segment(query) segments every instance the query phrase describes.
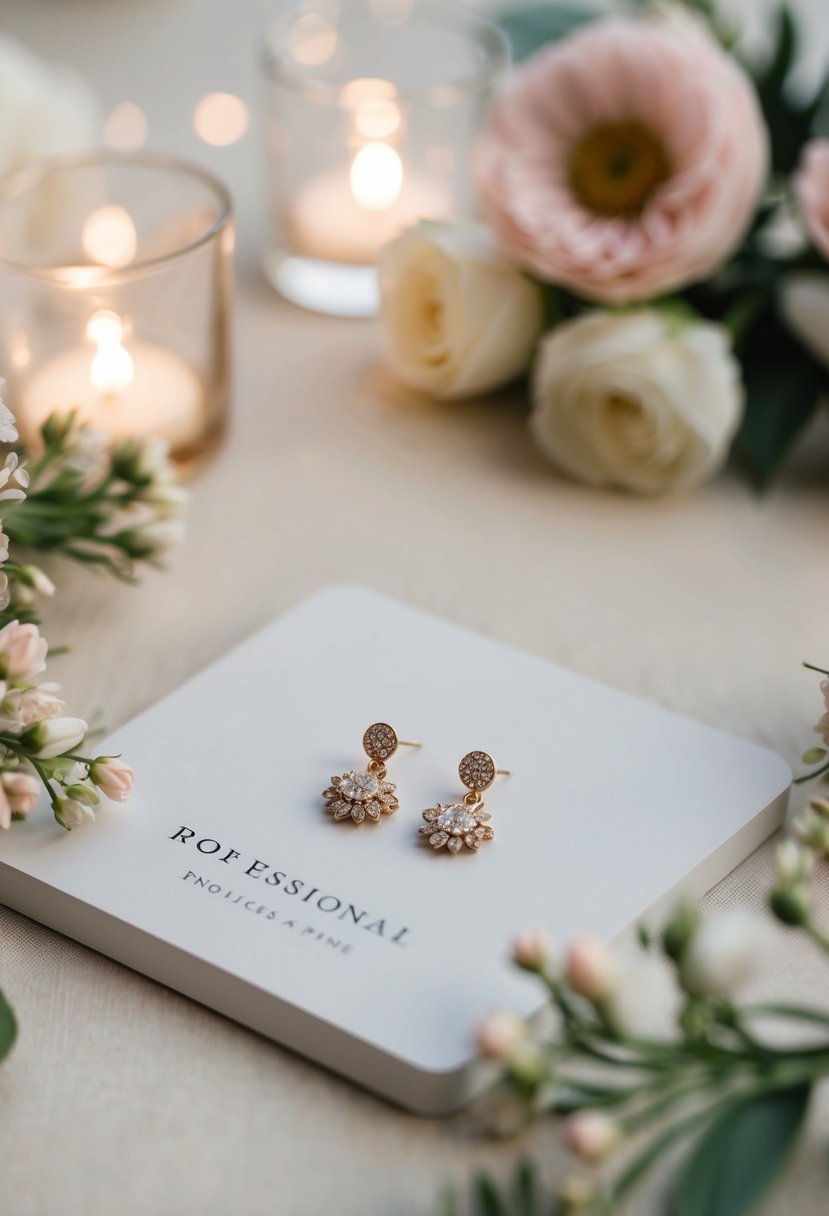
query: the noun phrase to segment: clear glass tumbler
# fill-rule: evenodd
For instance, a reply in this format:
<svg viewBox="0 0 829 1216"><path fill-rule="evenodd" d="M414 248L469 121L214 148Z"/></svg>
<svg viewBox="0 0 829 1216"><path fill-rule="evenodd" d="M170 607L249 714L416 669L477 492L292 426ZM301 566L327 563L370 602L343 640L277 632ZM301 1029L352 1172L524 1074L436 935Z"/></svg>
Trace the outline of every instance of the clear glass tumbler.
<svg viewBox="0 0 829 1216"><path fill-rule="evenodd" d="M166 440L179 466L191 466L217 444L226 426L230 400L233 226L231 200L223 185L204 170L168 157L106 152L55 158L30 165L0 183L0 375L6 376L6 400L16 417L22 440L37 446L40 427L50 413L75 410L97 430L117 440L134 435L152 435Z"/></svg>
<svg viewBox="0 0 829 1216"><path fill-rule="evenodd" d="M509 47L499 28L477 13L444 0L325 0L312 8L306 4L283 15L267 31L263 52L267 201L265 272L272 285L285 297L307 308L336 315L367 316L375 314L378 302L375 264L380 249L402 229L419 218L464 217L475 213L475 199L468 168L471 145L492 92L509 65Z"/></svg>

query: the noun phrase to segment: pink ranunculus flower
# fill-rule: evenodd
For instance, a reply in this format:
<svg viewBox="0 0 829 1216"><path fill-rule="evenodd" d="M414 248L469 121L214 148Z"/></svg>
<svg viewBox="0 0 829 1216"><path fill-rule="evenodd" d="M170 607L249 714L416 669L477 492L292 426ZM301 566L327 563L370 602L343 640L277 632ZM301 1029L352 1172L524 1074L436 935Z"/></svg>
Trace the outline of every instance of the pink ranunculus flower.
<svg viewBox="0 0 829 1216"><path fill-rule="evenodd" d="M615 305L652 298L703 279L715 272L739 244L754 214L768 175L769 141L756 94L744 71L711 39L652 21L613 18L592 23L532 57L517 70L492 108L486 130L476 150L475 167L487 219L505 251L544 280L564 286L589 299Z"/></svg>
<svg viewBox="0 0 829 1216"><path fill-rule="evenodd" d="M807 144L804 150L799 171L795 180L795 189L801 212L811 239L822 256L829 261L829 139L818 139Z"/></svg>

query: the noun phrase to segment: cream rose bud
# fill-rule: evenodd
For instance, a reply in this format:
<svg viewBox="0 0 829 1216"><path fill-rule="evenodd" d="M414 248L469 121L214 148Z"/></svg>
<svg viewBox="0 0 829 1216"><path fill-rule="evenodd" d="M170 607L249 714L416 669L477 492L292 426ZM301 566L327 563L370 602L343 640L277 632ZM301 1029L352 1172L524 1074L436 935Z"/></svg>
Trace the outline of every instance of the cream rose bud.
<svg viewBox="0 0 829 1216"><path fill-rule="evenodd" d="M108 799L119 802L125 802L133 790L135 773L133 769L116 757L99 757L93 764L90 771L90 775L94 784L100 788L103 793Z"/></svg>
<svg viewBox="0 0 829 1216"><path fill-rule="evenodd" d="M565 1121L563 1136L564 1142L569 1151L585 1162L591 1164L598 1162L617 1146L622 1138L622 1132L618 1124L600 1111L583 1110L573 1114Z"/></svg>
<svg viewBox="0 0 829 1216"><path fill-rule="evenodd" d="M72 750L82 742L88 729L86 722L78 718L68 717L61 717L46 721L39 722L22 736L24 744L31 749L35 757L41 759L52 759Z"/></svg>
<svg viewBox="0 0 829 1216"><path fill-rule="evenodd" d="M543 341L534 372L531 428L540 447L564 472L591 485L615 487L644 494L657 494L691 487L709 478L725 461L743 414L744 392L725 329L705 322L686 321L653 308L622 314L597 311L561 325Z"/></svg>
<svg viewBox="0 0 829 1216"><path fill-rule="evenodd" d="M84 827L94 822L94 814L91 808L78 801L68 798L59 798L53 803L54 814L58 823L67 830Z"/></svg>
<svg viewBox="0 0 829 1216"><path fill-rule="evenodd" d="M384 329L387 357L392 370L405 384L443 400L467 397L493 390L511 381L527 368L543 324L542 290L502 256L486 229L476 224L424 221L411 228L386 247L380 260L381 321Z"/></svg>

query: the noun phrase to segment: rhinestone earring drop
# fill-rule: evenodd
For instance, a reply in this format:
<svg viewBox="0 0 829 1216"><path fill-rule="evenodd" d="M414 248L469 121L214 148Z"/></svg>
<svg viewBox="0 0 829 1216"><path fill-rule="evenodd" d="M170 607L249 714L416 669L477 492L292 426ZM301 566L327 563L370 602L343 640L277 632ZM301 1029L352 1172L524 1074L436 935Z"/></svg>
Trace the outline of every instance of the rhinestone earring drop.
<svg viewBox="0 0 829 1216"><path fill-rule="evenodd" d="M392 727L385 723L375 723L367 728L363 737L363 748L370 760L365 771L354 770L332 778L330 786L322 794L336 821L350 819L358 825L368 819L377 823L382 815L389 815L399 808L395 784L386 780L386 762L395 752L399 746L420 747L421 744L400 740Z"/></svg>
<svg viewBox="0 0 829 1216"><path fill-rule="evenodd" d="M510 775L509 770L497 769L494 761L488 753L481 751L469 752L461 761L458 770L462 784L468 789L461 802L437 805L421 812L425 823L419 830L420 835L425 836L433 849L438 850L445 847L453 854L459 853L464 845L471 851L477 851L483 842L494 839L494 829L489 825L490 814L484 811L480 793L491 786L497 775Z"/></svg>

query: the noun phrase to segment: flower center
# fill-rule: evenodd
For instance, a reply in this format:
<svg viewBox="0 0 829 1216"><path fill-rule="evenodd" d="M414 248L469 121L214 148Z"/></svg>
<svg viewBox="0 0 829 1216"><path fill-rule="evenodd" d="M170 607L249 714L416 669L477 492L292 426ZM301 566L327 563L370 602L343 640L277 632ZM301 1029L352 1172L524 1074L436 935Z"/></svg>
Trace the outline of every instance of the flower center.
<svg viewBox="0 0 829 1216"><path fill-rule="evenodd" d="M474 831L478 823L463 805L453 805L444 809L436 822L436 826L452 835L460 835Z"/></svg>
<svg viewBox="0 0 829 1216"><path fill-rule="evenodd" d="M342 781L339 788L344 797L352 801L366 801L378 794L380 790L380 781L373 772L351 771Z"/></svg>
<svg viewBox="0 0 829 1216"><path fill-rule="evenodd" d="M670 176L670 164L664 145L653 131L635 120L601 124L582 137L575 146L570 159L570 185L579 202L587 209L599 215L614 217L634 217L642 212L659 187Z"/></svg>

